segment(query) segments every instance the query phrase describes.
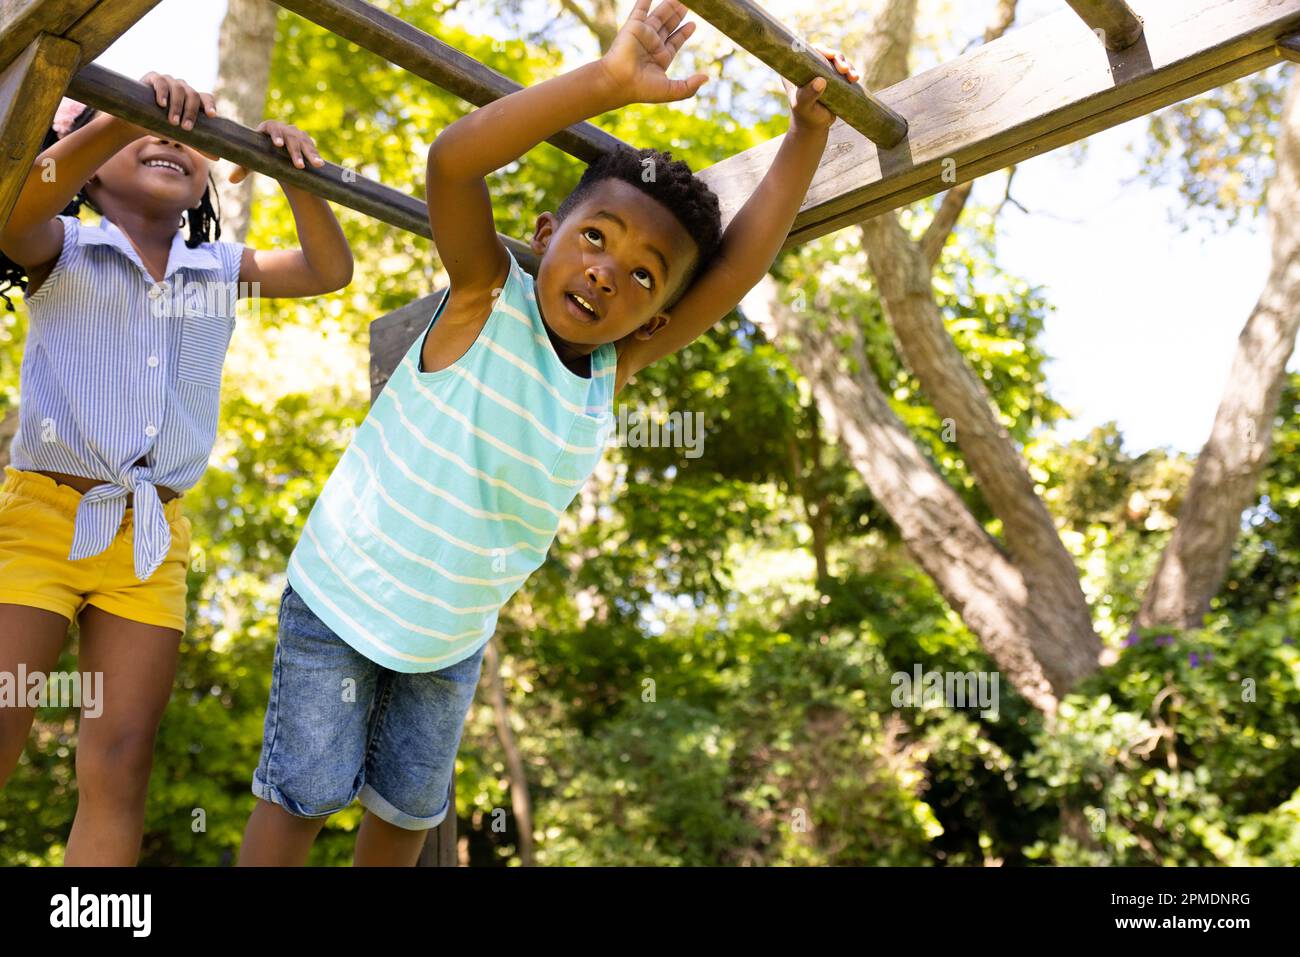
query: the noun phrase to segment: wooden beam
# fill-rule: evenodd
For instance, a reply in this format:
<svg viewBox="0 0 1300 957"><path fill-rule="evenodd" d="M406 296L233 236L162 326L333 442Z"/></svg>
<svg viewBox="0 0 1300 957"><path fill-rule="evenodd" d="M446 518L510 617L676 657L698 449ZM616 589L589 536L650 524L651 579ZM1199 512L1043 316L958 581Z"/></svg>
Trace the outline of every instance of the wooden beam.
<svg viewBox="0 0 1300 957"><path fill-rule="evenodd" d="M1090 41L1086 25L1068 10L1048 17L880 92L881 100L910 118L908 140L891 150L882 150L843 124L832 126L826 152L785 245L796 245L945 190L1268 67L1277 61L1276 42L1300 30L1300 0L1133 0L1146 25L1143 37L1124 53L1113 53ZM719 194L725 223L730 221L766 173L780 144L779 137L721 162L698 174Z"/></svg>
<svg viewBox="0 0 1300 957"><path fill-rule="evenodd" d="M406 22L361 0L275 0L279 5L477 106L483 106L520 89L520 85ZM555 146L589 164L609 151L626 144L592 124L583 122L562 131L547 140Z"/></svg>
<svg viewBox="0 0 1300 957"><path fill-rule="evenodd" d="M79 61L80 51L76 44L56 36L41 33L0 74L0 142L3 161L0 165L0 229L6 224L42 144L70 78Z"/></svg>
<svg viewBox="0 0 1300 957"><path fill-rule="evenodd" d="M1300 34L1296 34L1279 39L1275 51L1279 58L1294 62L1300 62Z"/></svg>
<svg viewBox="0 0 1300 957"><path fill-rule="evenodd" d="M436 308L448 291L444 288L373 320L369 325L370 381L371 403L375 401L415 339L427 326Z"/></svg>
<svg viewBox="0 0 1300 957"><path fill-rule="evenodd" d="M96 6L78 20L64 35L82 48L82 65L89 64L99 56L123 34L162 0L101 0Z"/></svg>
<svg viewBox="0 0 1300 957"><path fill-rule="evenodd" d="M1143 23L1124 0L1065 0L1094 32L1099 35L1107 49L1117 52L1127 48L1137 41L1143 31Z"/></svg>
<svg viewBox="0 0 1300 957"><path fill-rule="evenodd" d="M0 68L6 66L21 53L42 33L61 35L96 4L99 0L0 0Z"/></svg>
<svg viewBox="0 0 1300 957"><path fill-rule="evenodd" d="M907 134L909 121L857 85L848 81L808 44L751 0L682 0L686 5L724 34L799 88L820 75L828 81L820 100L829 110L870 140L886 148L895 147Z"/></svg>
<svg viewBox="0 0 1300 957"><path fill-rule="evenodd" d="M453 771L449 792L450 808L446 817L438 826L429 830L417 864L420 867L459 867L457 839L457 824L455 790L456 786L455 776Z"/></svg>
<svg viewBox="0 0 1300 957"><path fill-rule="evenodd" d="M328 162L321 168L298 169L283 150L273 146L269 137L224 118L199 115L194 129L187 131L169 123L165 110L158 107L150 87L93 64L78 72L69 85L69 94L81 102L113 114L155 133L219 156L415 234L432 239L426 202L366 178L352 171ZM535 263L536 257L526 244L503 235L502 239L521 262Z"/></svg>
<svg viewBox="0 0 1300 957"><path fill-rule="evenodd" d="M430 236L426 206L421 200L381 185L331 162L320 168L297 169L284 150L275 148L268 137L225 118L198 116L194 129L186 131L170 123L148 86L94 64L80 70L70 85L70 95L84 103L132 122L158 135L168 137L260 172L414 233Z"/></svg>

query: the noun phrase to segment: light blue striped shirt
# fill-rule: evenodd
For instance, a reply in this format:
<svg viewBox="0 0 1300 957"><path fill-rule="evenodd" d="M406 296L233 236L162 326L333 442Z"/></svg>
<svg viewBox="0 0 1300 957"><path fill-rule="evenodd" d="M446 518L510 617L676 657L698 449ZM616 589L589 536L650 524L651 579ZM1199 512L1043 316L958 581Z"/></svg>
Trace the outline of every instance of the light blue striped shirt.
<svg viewBox="0 0 1300 957"><path fill-rule="evenodd" d="M562 515L599 462L614 427L612 408L617 354L611 342L592 353L590 378L570 372L555 352L536 304L534 281L512 257L508 279L476 340L454 364L434 372L420 371L424 339L446 302L445 296L423 334L418 336L377 399L316 500L288 566L289 581L306 603L337 635L367 657L394 671L413 673L443 669L473 654L492 636L500 609L545 559Z"/></svg>
<svg viewBox="0 0 1300 957"><path fill-rule="evenodd" d="M163 282L155 282L127 237L106 218L93 228L70 216L59 216L65 234L57 265L36 292L26 298L31 323L22 362L18 429L10 449L13 468L55 471L107 482L84 495L77 511L69 561L98 555L111 544L123 520L128 492L133 494L135 575L146 581L163 561L171 545L171 531L154 484L182 492L194 486L205 471L216 433L222 368L234 325L243 244L214 241L189 249L178 230L172 245Z"/></svg>

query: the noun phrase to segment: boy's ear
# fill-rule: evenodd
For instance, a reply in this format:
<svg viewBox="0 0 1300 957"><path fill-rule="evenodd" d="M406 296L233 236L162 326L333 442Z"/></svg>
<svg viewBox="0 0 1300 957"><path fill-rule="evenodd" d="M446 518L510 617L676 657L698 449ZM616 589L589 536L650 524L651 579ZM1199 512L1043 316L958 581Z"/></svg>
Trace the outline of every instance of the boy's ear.
<svg viewBox="0 0 1300 957"><path fill-rule="evenodd" d="M661 312L653 316L637 329L634 334L636 338L646 342L668 325L671 320L667 313Z"/></svg>
<svg viewBox="0 0 1300 957"><path fill-rule="evenodd" d="M534 234L530 242L530 247L533 252L540 256L544 254L555 231L558 227L558 219L550 212L543 212L538 218Z"/></svg>

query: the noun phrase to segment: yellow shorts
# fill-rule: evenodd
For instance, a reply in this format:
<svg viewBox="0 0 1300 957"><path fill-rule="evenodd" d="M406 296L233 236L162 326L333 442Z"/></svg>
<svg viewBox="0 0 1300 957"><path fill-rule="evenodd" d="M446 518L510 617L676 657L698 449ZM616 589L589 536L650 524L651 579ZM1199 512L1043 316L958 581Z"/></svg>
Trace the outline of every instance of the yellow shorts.
<svg viewBox="0 0 1300 957"><path fill-rule="evenodd" d="M127 507L122 524L109 548L97 555L75 561L69 560L76 511L83 494L36 472L18 470L7 466L0 492L0 603L24 605L55 612L73 621L87 604L132 621L184 631L186 622L187 572L190 560L191 523L182 513L179 497L164 504L164 511L172 530L172 544L165 560L146 582L135 577L133 549L133 509Z"/></svg>

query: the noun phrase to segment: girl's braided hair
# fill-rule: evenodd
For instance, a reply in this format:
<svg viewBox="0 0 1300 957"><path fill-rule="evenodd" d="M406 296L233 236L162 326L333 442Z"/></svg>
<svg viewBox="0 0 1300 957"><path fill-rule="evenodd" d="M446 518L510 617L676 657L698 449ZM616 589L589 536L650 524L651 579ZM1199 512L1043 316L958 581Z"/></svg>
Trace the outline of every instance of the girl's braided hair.
<svg viewBox="0 0 1300 957"><path fill-rule="evenodd" d="M214 180L209 172L209 184L196 207L187 211L188 236L185 241L188 248L193 248L221 237L219 217L219 196L215 207L212 198L216 193ZM10 296L13 289L20 289L25 293L28 287L28 277L25 269L0 250L0 298L9 312L15 311ZM62 211L63 215L79 217L81 208L85 206L102 215L83 187ZM97 110L87 105L70 124L67 133L81 129L98 115ZM42 153L58 142L60 137L53 127L47 132L41 147Z"/></svg>

